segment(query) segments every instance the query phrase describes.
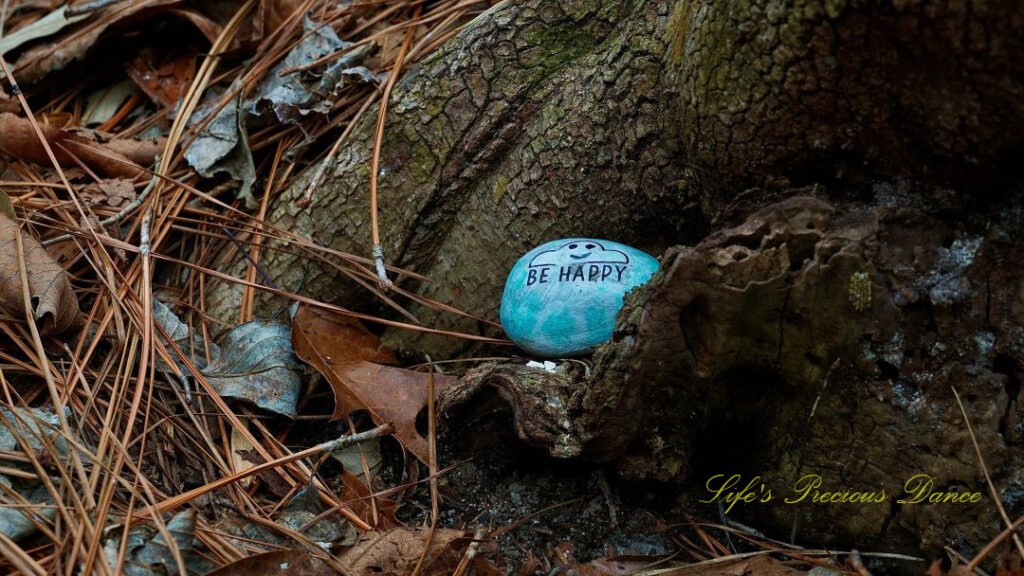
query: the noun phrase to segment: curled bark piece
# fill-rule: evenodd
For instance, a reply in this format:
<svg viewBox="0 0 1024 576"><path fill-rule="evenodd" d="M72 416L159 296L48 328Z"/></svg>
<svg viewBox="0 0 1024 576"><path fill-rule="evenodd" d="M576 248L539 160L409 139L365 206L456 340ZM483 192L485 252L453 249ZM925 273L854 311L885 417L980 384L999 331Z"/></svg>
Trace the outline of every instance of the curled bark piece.
<svg viewBox="0 0 1024 576"><path fill-rule="evenodd" d="M440 413L455 414L463 407L472 407L479 397L489 391L495 392L512 409L517 436L528 445L548 449L553 457L576 457L580 452L579 442L573 432L573 424L567 410L567 403L577 384L568 376L518 364L490 363L472 370L444 391L439 400L438 409Z"/></svg>

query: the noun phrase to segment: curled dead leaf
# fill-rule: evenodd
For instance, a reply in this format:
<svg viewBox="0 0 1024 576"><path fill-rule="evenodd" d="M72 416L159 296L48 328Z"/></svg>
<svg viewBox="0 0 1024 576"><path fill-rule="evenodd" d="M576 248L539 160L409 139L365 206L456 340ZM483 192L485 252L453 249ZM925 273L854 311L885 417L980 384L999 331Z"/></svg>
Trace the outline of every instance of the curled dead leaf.
<svg viewBox="0 0 1024 576"><path fill-rule="evenodd" d="M384 532L371 532L363 534L355 545L340 554L338 559L356 576L403 576L412 573L429 542L429 548L420 574L451 574L461 559L461 552L455 551L456 545L465 534L462 530L438 529L431 535L429 530L413 530L405 528L395 528Z"/></svg>
<svg viewBox="0 0 1024 576"><path fill-rule="evenodd" d="M143 168L113 148L78 134L50 126L41 125L42 133L62 167L77 167L76 158L98 172L111 177L133 178L148 175ZM52 164L30 121L10 113L0 113L0 134L4 134L0 141L0 151L20 159L46 166Z"/></svg>
<svg viewBox="0 0 1024 576"><path fill-rule="evenodd" d="M256 555L241 559L224 566L212 572L207 576L244 576L255 575L322 576L332 576L336 573L323 561L302 550L280 550Z"/></svg>
<svg viewBox="0 0 1024 576"><path fill-rule="evenodd" d="M298 374L299 365L291 349L287 325L259 320L237 325L225 335L220 345L220 354L201 370L204 375L221 396L247 401L263 409L291 418L295 416L298 397L301 390L301 381Z"/></svg>
<svg viewBox="0 0 1024 576"><path fill-rule="evenodd" d="M415 425L417 416L426 406L430 379L433 378L435 396L454 381L453 377L440 374L432 374L382 365L378 362L393 362L395 356L381 346L379 340L355 319L306 307L301 307L293 319L292 332L293 346L298 357L320 371L330 383L335 395L334 419L342 418L354 410L366 409L377 424L388 422L394 425L395 435L407 449L423 462L428 462L429 442L418 433Z"/></svg>
<svg viewBox="0 0 1024 576"><path fill-rule="evenodd" d="M37 240L26 234L21 234L27 278L37 324L41 333L45 335L62 334L80 329L83 324L76 297L64 269L51 257ZM22 285L16 239L19 229L19 223L0 213L0 304L17 317L22 317L24 310Z"/></svg>
<svg viewBox="0 0 1024 576"><path fill-rule="evenodd" d="M194 77L196 54L174 51L161 57L157 55L153 49L147 47L132 61L126 64L127 73L132 80L153 102L171 109L177 105L188 89Z"/></svg>
<svg viewBox="0 0 1024 576"><path fill-rule="evenodd" d="M15 63L15 76L22 84L29 85L35 83L53 71L62 69L72 62L84 58L90 49L111 26L126 27L141 20L155 16L171 7L182 3L181 0L143 0L129 3L117 3L92 13L88 21L75 26L72 33L64 33L57 41L37 43L22 53ZM64 7L56 9L62 14Z"/></svg>

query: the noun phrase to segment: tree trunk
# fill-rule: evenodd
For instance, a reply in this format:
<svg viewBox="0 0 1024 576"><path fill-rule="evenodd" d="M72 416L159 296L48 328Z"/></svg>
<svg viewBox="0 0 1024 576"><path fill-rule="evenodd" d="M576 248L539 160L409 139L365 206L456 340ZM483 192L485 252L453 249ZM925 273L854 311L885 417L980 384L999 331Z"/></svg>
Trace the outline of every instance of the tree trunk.
<svg viewBox="0 0 1024 576"><path fill-rule="evenodd" d="M791 1L769 3L627 0L617 2L531 0L500 4L476 20L401 82L392 99L379 174L381 234L387 262L435 279L430 285L404 280L403 286L476 315L496 320L504 274L522 253L544 241L563 236L611 237L657 254L668 245L697 242L737 192L753 185L777 189L818 182L838 194L859 195L879 178L907 177L962 187L971 194L990 192L986 185L1004 183L1011 174L996 169L1019 152L1024 117L1020 59L1024 15L1006 0L991 3ZM369 256L368 175L376 114L370 112L356 130L308 209L296 205L310 174L273 202L269 220L335 249ZM287 254L269 252L264 263L279 285L335 302L368 304L366 291L337 272ZM411 311L427 326L468 331L483 329L476 321L412 304ZM413 350L450 354L465 343L406 332L394 341ZM241 289L219 285L210 296L215 315L237 308ZM280 306L266 297L264 311Z"/></svg>
<svg viewBox="0 0 1024 576"><path fill-rule="evenodd" d="M901 508L894 503L907 473L931 473L943 487L985 491L949 385L963 393L996 481L1017 515L1024 512L1021 442L1020 366L1024 366L1019 248L1021 198L1008 192L1018 185L1024 103L1024 15L1013 2L778 0L772 2L528 0L502 3L480 17L400 82L392 98L379 173L381 235L387 262L434 279L429 284L402 277L400 286L484 318L497 319L504 277L519 256L544 241L567 236L605 237L659 254L672 245L703 245L666 252L660 274L626 303L613 342L597 353L595 371L576 392L561 398L573 434L559 436L563 421L519 429L533 443L558 445L557 455L619 460L627 475L695 482L699 490L723 449L741 450L740 469L789 486L801 472L821 473L827 486L854 490L886 487L885 506L818 506L801 527L827 541L886 541L933 550L947 537L978 547L999 530L991 505ZM311 173L272 203L269 220L328 247L365 256L370 254L368 182L375 114L370 112L353 133L308 209L297 204ZM338 272L287 252L270 251L262 262L281 288L368 310L374 296ZM385 341L409 350L447 358L466 349L466 341L390 329ZM476 320L412 303L408 309L428 326L450 330L495 332ZM231 317L241 289L218 284L207 299L215 314ZM797 509L768 505L751 511L783 531ZM508 387L503 397L532 406L537 386ZM465 386L509 381L508 372L496 380L477 373ZM975 207L971 202L1003 199L1004 206ZM981 221L968 226L959 221L973 210ZM808 192L821 200L784 200ZM899 202L915 203L911 212L898 211ZM264 311L280 303L261 297ZM1001 221L986 232L985 217Z"/></svg>

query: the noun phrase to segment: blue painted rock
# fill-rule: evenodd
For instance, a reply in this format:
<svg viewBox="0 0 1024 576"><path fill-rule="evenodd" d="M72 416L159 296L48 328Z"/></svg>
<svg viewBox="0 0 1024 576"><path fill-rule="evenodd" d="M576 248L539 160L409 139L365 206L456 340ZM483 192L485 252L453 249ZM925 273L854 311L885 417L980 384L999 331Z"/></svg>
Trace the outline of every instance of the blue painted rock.
<svg viewBox="0 0 1024 576"><path fill-rule="evenodd" d="M569 238L546 243L525 254L513 267L506 281L501 304L501 322L508 337L523 350L539 357L562 357L585 354L611 338L616 315L623 303L623 296L633 288L646 282L658 268L658 261L647 254L625 245L609 241L583 238Z"/></svg>

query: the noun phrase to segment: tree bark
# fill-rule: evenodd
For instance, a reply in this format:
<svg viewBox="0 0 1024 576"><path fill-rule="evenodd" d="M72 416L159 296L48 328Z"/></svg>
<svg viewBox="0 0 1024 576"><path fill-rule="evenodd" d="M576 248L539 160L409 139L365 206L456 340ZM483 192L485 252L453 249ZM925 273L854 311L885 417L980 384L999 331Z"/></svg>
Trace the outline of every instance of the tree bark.
<svg viewBox="0 0 1024 576"><path fill-rule="evenodd" d="M391 103L379 174L381 233L387 262L434 279L431 284L400 278L400 286L495 321L505 275L520 255L544 241L567 236L605 237L649 251L663 254L662 272L627 301L612 342L596 354L594 372L576 391L559 384L561 408L519 431L534 444L558 437L558 454L618 460L626 475L698 483L725 450L739 450L741 471L790 485L796 473L819 472L831 486L883 486L892 497L910 472L932 474L945 489L985 490L949 385L963 394L997 484L1016 515L1023 512L1022 431L1019 243L1021 198L1009 192L1020 182L1024 103L1024 15L1013 2L774 0L770 2L530 0L501 3L480 17L400 82ZM269 220L332 249L370 256L368 175L376 114L370 112L353 133L308 209L297 204L311 173L272 203ZM949 537L977 548L1000 528L991 508L898 507L888 498L886 507L814 507L801 528L828 542L873 541L932 551ZM371 311L374 296L337 271L284 251L269 251L262 262L279 287ZM521 407L549 405L540 386L516 385L505 368L459 387L464 400L485 383ZM386 343L445 358L466 350L467 342L427 334L388 330ZM425 324L440 329L496 333L473 319L412 303L408 308ZM241 289L218 284L207 299L215 315L232 317ZM795 509L778 506L752 510L782 532L791 524ZM264 312L280 304L260 297ZM819 198L786 202L796 193Z"/></svg>
<svg viewBox="0 0 1024 576"><path fill-rule="evenodd" d="M924 0L889 3L800 0L763 3L626 0L618 2L531 0L497 5L410 73L396 89L389 115L379 175L382 242L387 262L435 279L428 285L403 279L405 287L482 317L496 319L504 275L521 253L544 241L563 236L611 237L657 254L668 245L697 242L740 189L766 185L771 191L814 182L828 185L835 195L860 195L880 178L911 178L962 187L967 194L994 193L1016 173L1000 169L1019 152L1024 121L1021 52L1024 17L1011 1L952 3ZM308 209L296 205L310 174L273 202L269 220L331 248L368 256L371 248L367 186L376 113L369 113L355 131ZM373 298L343 275L283 252L268 252L265 264L279 286L328 300L366 307ZM409 309L427 326L467 331L485 329L475 321L414 304ZM392 341L409 349L449 355L466 343L405 332ZM215 315L231 317L242 295L239 287L217 286L209 299ZM279 307L271 298L262 298L263 311Z"/></svg>

